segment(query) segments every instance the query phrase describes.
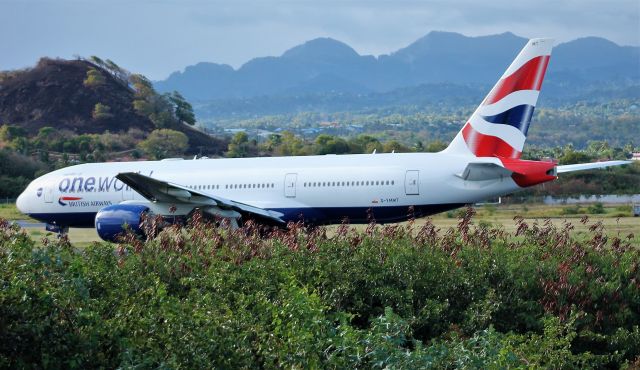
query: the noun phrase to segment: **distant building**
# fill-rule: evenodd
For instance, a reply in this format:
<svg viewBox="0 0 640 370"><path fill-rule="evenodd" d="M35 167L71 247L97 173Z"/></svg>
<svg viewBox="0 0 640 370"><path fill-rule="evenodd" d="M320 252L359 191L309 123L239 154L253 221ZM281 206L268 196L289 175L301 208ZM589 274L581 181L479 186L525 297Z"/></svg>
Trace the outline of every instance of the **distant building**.
<svg viewBox="0 0 640 370"><path fill-rule="evenodd" d="M637 153L632 153L632 158L631 158L632 160L636 160L640 161L640 152L635 152Z"/></svg>
<svg viewBox="0 0 640 370"><path fill-rule="evenodd" d="M322 121L318 124L322 127L334 127L334 128L339 126L339 123L335 121Z"/></svg>

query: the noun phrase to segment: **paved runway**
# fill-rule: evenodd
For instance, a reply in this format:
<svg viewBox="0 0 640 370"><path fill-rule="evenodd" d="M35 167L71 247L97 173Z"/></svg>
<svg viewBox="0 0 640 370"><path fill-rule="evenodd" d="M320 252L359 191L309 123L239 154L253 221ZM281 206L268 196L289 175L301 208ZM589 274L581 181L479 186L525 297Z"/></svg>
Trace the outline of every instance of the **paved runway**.
<svg viewBox="0 0 640 370"><path fill-rule="evenodd" d="M21 220L13 221L13 222L23 228L43 228L45 227L45 223L35 223L27 221Z"/></svg>

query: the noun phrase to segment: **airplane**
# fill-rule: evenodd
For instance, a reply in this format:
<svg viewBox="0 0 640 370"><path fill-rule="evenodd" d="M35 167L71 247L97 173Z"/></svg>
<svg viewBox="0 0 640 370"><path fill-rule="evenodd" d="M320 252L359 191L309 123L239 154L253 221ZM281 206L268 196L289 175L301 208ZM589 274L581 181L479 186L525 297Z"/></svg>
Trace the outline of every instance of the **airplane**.
<svg viewBox="0 0 640 370"><path fill-rule="evenodd" d="M150 161L79 164L54 171L32 181L17 200L17 207L23 213L47 224L47 230L65 232L70 227L95 227L99 236L106 241L116 241L126 225L134 232L142 234L141 221L148 215L159 215L168 222L185 218L198 209L205 215L228 221L234 227L248 218L264 224L285 226L290 221L303 221L309 224L342 223L346 218L352 223L368 223L372 217L379 223L395 222L430 215L488 199L513 193L531 186L554 180L562 173L627 164L631 161L613 161L559 166L557 162L522 160L521 155L550 57L553 39L530 39L447 148L439 153L402 153L182 160L176 159Z"/></svg>

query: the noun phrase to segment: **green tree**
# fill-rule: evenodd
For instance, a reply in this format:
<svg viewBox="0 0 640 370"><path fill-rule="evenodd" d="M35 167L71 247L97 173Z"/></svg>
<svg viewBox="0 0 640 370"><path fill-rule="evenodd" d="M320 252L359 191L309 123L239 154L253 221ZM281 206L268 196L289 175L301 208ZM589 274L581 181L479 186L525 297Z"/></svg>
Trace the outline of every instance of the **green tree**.
<svg viewBox="0 0 640 370"><path fill-rule="evenodd" d="M137 114L142 116L147 117L153 113L153 105L148 101L144 99L135 99L133 102L133 107Z"/></svg>
<svg viewBox="0 0 640 370"><path fill-rule="evenodd" d="M425 151L428 152L439 152L445 149L449 145L439 140L435 141L431 142L426 146Z"/></svg>
<svg viewBox="0 0 640 370"><path fill-rule="evenodd" d="M179 92L175 91L169 94L165 94L174 107L174 112L177 119L181 122L183 122L193 126L196 122L196 119L191 104L185 100L183 96Z"/></svg>
<svg viewBox="0 0 640 370"><path fill-rule="evenodd" d="M105 77L103 76L101 72L94 68L91 68L87 70L85 81L84 79L83 84L85 87L94 88L98 86L104 85L106 81Z"/></svg>
<svg viewBox="0 0 640 370"><path fill-rule="evenodd" d="M93 119L96 120L108 119L113 117L113 115L111 112L111 108L107 105L101 103L97 103L94 107L92 114Z"/></svg>
<svg viewBox="0 0 640 370"><path fill-rule="evenodd" d="M586 162L590 161L591 157L584 152L575 150L572 145L567 145L564 149L562 156L559 159L560 164L574 164Z"/></svg>
<svg viewBox="0 0 640 370"><path fill-rule="evenodd" d="M308 147L303 140L292 133L288 131L284 131L281 136L281 143L275 150L275 155L286 156L305 155L309 154Z"/></svg>
<svg viewBox="0 0 640 370"><path fill-rule="evenodd" d="M282 136L278 134L270 134L267 139L265 143L262 145L262 149L272 154L275 152L276 148L280 146L282 143Z"/></svg>
<svg viewBox="0 0 640 370"><path fill-rule="evenodd" d="M181 156L188 148L188 138L184 133L169 129L158 129L151 132L147 138L138 144L138 146L145 154L154 159L160 159L170 157Z"/></svg>
<svg viewBox="0 0 640 370"><path fill-rule="evenodd" d="M108 58L105 62L105 68L112 73L113 76L119 81L124 84L128 84L128 77L130 73L126 70L117 65L117 64L109 59Z"/></svg>
<svg viewBox="0 0 640 370"><path fill-rule="evenodd" d="M383 146L383 150L388 153L395 152L411 152L411 149L406 146L395 140L393 140L386 142Z"/></svg>
<svg viewBox="0 0 640 370"><path fill-rule="evenodd" d="M166 128L173 127L175 122L174 117L171 112L165 110L161 110L153 113L149 117L154 124L157 128Z"/></svg>
<svg viewBox="0 0 640 370"><path fill-rule="evenodd" d="M349 141L350 151L352 153L371 153L375 150L379 152L383 151L383 147L379 140L371 136L367 135L361 135Z"/></svg>
<svg viewBox="0 0 640 370"><path fill-rule="evenodd" d="M25 129L21 127L12 125L2 125L0 128L0 140L7 142L10 142L17 138L26 137L27 133Z"/></svg>
<svg viewBox="0 0 640 370"><path fill-rule="evenodd" d="M105 63L102 59L97 56L90 56L88 60L95 64L101 67L102 67L106 64Z"/></svg>
<svg viewBox="0 0 640 370"><path fill-rule="evenodd" d="M329 154L339 154L348 153L350 150L348 143L344 139L334 136L322 134L316 138L315 143L315 153L320 155Z"/></svg>
<svg viewBox="0 0 640 370"><path fill-rule="evenodd" d="M59 131L52 127L47 126L40 128L37 136L33 139L33 143L36 149L40 149L51 150L57 143L60 138L60 134Z"/></svg>
<svg viewBox="0 0 640 370"><path fill-rule="evenodd" d="M233 137L230 142L228 146L228 150L226 154L227 157L236 158L243 157L247 157L249 152L248 148L249 144L248 135L244 132L237 132Z"/></svg>
<svg viewBox="0 0 640 370"><path fill-rule="evenodd" d="M129 77L129 81L132 85L135 91L137 98L142 99L146 99L156 95L155 91L150 80L149 80L144 76L140 74L131 74Z"/></svg>

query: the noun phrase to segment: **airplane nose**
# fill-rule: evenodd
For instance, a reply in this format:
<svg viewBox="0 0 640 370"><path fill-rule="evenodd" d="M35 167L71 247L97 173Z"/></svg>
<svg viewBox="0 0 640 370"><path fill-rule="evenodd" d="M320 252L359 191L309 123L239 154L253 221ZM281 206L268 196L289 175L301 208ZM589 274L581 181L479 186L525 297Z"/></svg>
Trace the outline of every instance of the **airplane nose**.
<svg viewBox="0 0 640 370"><path fill-rule="evenodd" d="M26 198L26 194L25 196L26 189L25 192L24 192L21 193L18 197L16 201L16 206L21 213L26 214L28 213Z"/></svg>

